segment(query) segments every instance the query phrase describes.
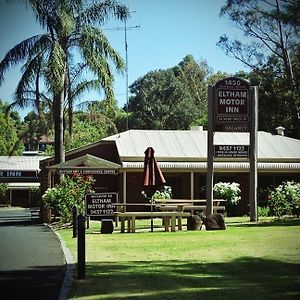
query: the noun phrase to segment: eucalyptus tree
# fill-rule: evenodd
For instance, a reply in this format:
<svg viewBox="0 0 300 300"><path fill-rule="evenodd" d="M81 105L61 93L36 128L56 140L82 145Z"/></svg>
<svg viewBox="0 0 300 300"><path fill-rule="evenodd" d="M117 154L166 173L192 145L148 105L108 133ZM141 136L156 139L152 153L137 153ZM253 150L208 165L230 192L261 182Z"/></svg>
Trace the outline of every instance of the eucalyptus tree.
<svg viewBox="0 0 300 300"><path fill-rule="evenodd" d="M257 0L227 0L225 5L221 9L220 16L228 16L235 26L243 32L245 36L249 38L250 43L248 44L240 40L230 41L226 35L221 36L219 40L218 45L225 50L225 52L241 61L252 69L254 69L264 64L270 55L274 55L283 62L283 71L293 87L295 83L293 68L290 57L290 53L299 43L299 33L296 27L285 21L285 12L287 11L289 3L296 0L277 0L273 1Z"/></svg>
<svg viewBox="0 0 300 300"><path fill-rule="evenodd" d="M210 68L205 60L202 60L198 62L194 59L193 55L188 55L177 65L179 66L172 68L180 72L178 74L181 79L187 86L192 95L195 100L195 103L200 110L206 114L207 110L207 90L206 81L207 77L212 73L212 69Z"/></svg>
<svg viewBox="0 0 300 300"><path fill-rule="evenodd" d="M55 138L55 164L64 161L63 126L64 103L69 87L69 73L70 67L75 60L82 61L93 75L99 82L107 98L113 99L113 75L110 63L113 63L117 70L122 70L125 64L119 54L115 51L98 25L102 25L111 17L121 20L125 20L129 16L128 7L113 0L107 0L98 2L85 0L23 0L31 7L39 23L46 31L42 34L31 37L21 42L11 49L0 63L0 84L3 83L5 71L18 63L26 61L25 70L18 86L20 92L18 101L22 101L22 90L24 93L35 77L36 81L42 77L37 74L40 69L44 79L44 83L53 96L53 103ZM36 96L40 96L37 91Z"/></svg>
<svg viewBox="0 0 300 300"><path fill-rule="evenodd" d="M195 61L192 55L187 55L180 63L172 68L164 70L158 70L149 72L144 76L135 81L130 87L132 95L129 100L128 107L124 110L130 112L129 119L130 128L155 129L171 129L175 130L180 129L187 129L193 124L203 125L207 117L207 91L206 84L207 77L211 71L204 60L199 63Z"/></svg>
<svg viewBox="0 0 300 300"><path fill-rule="evenodd" d="M299 44L300 40L299 21L299 0L275 0L271 1L261 0L227 0L225 5L222 7L220 15L229 17L235 26L242 31L248 42L243 38L232 41L225 35L220 37L218 44L227 54L239 60L249 67L254 72L258 72L258 77L264 76L267 81L273 82L273 78L278 79L274 84L279 85L283 88L278 90L280 94L275 95L280 99L287 99L281 102L282 107L289 109L289 119L291 131L293 135L299 137L300 127L300 92L299 69ZM266 97L274 92L274 86L266 91ZM271 99L268 104L271 106L276 102ZM270 70L274 71L270 75Z"/></svg>

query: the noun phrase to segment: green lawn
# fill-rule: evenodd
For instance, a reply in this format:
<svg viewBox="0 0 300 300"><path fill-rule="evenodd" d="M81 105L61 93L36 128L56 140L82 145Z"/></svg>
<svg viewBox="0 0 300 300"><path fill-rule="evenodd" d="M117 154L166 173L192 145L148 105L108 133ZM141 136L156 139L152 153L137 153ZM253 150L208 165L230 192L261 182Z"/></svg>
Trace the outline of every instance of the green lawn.
<svg viewBox="0 0 300 300"><path fill-rule="evenodd" d="M290 219L279 221L269 219L257 224L247 223L248 219L230 219L226 219L228 226L226 231L213 231L149 232L149 229L132 234L122 234L115 232L111 235L100 234L100 224L94 222L86 234L86 254L87 258L86 279L80 281L75 278L71 293L70 298L91 299L223 299L300 299L300 220ZM59 232L72 252L76 262L76 250L77 240L72 238L72 230L60 230ZM146 223L141 221L138 225L142 228Z"/></svg>

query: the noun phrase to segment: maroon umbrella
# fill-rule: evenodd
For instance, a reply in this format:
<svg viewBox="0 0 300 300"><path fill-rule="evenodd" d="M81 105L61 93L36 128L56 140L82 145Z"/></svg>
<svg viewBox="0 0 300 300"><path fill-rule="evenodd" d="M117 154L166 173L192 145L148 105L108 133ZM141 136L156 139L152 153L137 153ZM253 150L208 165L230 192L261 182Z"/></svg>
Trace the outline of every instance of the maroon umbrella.
<svg viewBox="0 0 300 300"><path fill-rule="evenodd" d="M166 183L166 181L155 159L154 154L155 150L151 147L148 147L145 152L144 165L144 180L143 184L147 197L151 202L151 213L153 210L153 204L152 197L156 190L158 188L164 184ZM153 219L151 215L151 231L153 231Z"/></svg>

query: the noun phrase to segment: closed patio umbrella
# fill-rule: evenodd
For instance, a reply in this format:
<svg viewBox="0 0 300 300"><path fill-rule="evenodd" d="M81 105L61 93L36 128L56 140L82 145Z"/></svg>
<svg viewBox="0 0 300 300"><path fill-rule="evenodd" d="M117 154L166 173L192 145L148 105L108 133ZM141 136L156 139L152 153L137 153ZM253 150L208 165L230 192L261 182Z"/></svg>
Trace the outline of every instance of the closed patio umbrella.
<svg viewBox="0 0 300 300"><path fill-rule="evenodd" d="M155 150L151 147L148 147L145 152L144 165L144 180L143 184L147 197L151 202L151 214L153 211L153 202L152 197L156 190L158 188L166 183L166 181L155 159L154 154ZM153 232L153 219L151 215L151 232Z"/></svg>

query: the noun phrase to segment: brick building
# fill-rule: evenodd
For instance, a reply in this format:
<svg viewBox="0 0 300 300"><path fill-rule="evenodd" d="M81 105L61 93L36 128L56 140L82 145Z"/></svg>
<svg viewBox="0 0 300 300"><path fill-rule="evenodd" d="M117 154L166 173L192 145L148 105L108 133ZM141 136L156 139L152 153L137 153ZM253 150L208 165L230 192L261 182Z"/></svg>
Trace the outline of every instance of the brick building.
<svg viewBox="0 0 300 300"><path fill-rule="evenodd" d="M38 199L33 199L36 195L36 189L39 189L40 185L40 169L39 165L39 161L46 158L43 156L0 156L0 183L6 183L8 188L8 193L7 198L5 202L13 206L29 207L38 205Z"/></svg>
<svg viewBox="0 0 300 300"><path fill-rule="evenodd" d="M70 174L76 172L93 175L96 179L95 192L118 192L120 201L126 203L138 203L146 201L141 194L142 189L144 152L149 146L155 150L155 156L167 181L167 185L172 187L174 198L191 199L205 198L206 171L207 165L207 132L200 127L191 130L181 131L165 130L131 130L105 138L98 142L75 149L66 153L66 162L55 166L52 158L41 161L41 182L42 192L55 183L55 174L59 172L65 174ZM300 140L293 139L282 135L275 135L265 132L258 132L258 185L259 189L258 204L263 205L267 200L264 192L267 187L279 185L282 181L289 180L300 181ZM247 158L230 157L226 158L214 158L214 181L239 182L242 191L241 200L238 206L238 214L243 215L249 213L249 163ZM214 144L223 145L249 145L249 133L216 132L214 138Z"/></svg>

